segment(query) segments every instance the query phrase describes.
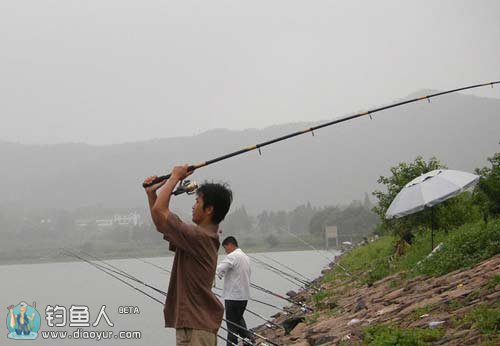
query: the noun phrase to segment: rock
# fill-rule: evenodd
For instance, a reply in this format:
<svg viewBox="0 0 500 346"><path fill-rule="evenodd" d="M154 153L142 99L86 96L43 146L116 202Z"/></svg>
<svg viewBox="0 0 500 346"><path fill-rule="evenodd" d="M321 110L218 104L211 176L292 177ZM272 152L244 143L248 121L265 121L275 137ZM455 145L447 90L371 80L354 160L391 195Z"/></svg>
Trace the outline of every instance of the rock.
<svg viewBox="0 0 500 346"><path fill-rule="evenodd" d="M279 314L276 323L288 322L286 337L281 329L267 329L263 325L259 332L282 345L308 346L315 345L334 345L343 341L355 345L363 343L362 326L369 324L383 324L388 323L405 328L445 328L442 336L431 342L436 345L448 345L453 346L479 344L484 336L480 331L473 328L472 323L463 320L466 315L480 303L492 304L500 299L499 286L484 290L485 284L500 267L500 254L492 259L469 269L462 269L450 274L437 278L421 276L407 280L401 280L401 286L396 288L390 284L394 279L389 278L375 283L372 288L357 285L352 279L340 278L328 283L318 283L322 288L335 293L322 303L331 310L318 310L313 316L308 310L303 313L295 305L288 308L290 315ZM298 295L293 300L305 299L306 305L313 300L312 292L295 291ZM306 324L300 319L311 315L311 323ZM458 327L449 321L453 318L462 321ZM335 314L330 313L335 308Z"/></svg>
<svg viewBox="0 0 500 346"><path fill-rule="evenodd" d="M282 325L285 330L285 335L289 335L292 330L300 323L305 321L305 318L303 317L291 317L283 322Z"/></svg>
<svg viewBox="0 0 500 346"><path fill-rule="evenodd" d="M429 328L433 329L435 328L437 328L446 322L444 321L432 321L428 323Z"/></svg>
<svg viewBox="0 0 500 346"><path fill-rule="evenodd" d="M366 305L365 302L362 297L358 297L356 305L354 309L354 312L357 312L363 309L366 309Z"/></svg>
<svg viewBox="0 0 500 346"><path fill-rule="evenodd" d="M295 297L296 295L297 297L297 293L295 291L291 290L287 292L286 291L286 295L290 297L291 298Z"/></svg>
<svg viewBox="0 0 500 346"><path fill-rule="evenodd" d="M331 345L332 343L335 339L335 337L331 335L318 335L320 336L315 336L308 339L309 343L314 346L325 345Z"/></svg>
<svg viewBox="0 0 500 346"><path fill-rule="evenodd" d="M375 314L376 316L380 316L389 313L391 313L401 308L401 305L397 304L393 304L376 311Z"/></svg>
<svg viewBox="0 0 500 346"><path fill-rule="evenodd" d="M309 346L310 344L305 340L300 340L299 342L291 344L294 346Z"/></svg>
<svg viewBox="0 0 500 346"><path fill-rule="evenodd" d="M397 298L402 298L404 295L404 287L395 290L388 294L384 296L384 299L388 300L386 301L391 301Z"/></svg>
<svg viewBox="0 0 500 346"><path fill-rule="evenodd" d="M327 305L330 310L332 310L336 308L337 306L338 308L338 305L336 301L329 301Z"/></svg>
<svg viewBox="0 0 500 346"><path fill-rule="evenodd" d="M296 336L300 336L305 330L307 326L305 325L307 324L300 322L302 323L297 324L297 326L290 332L290 336L291 335L295 337Z"/></svg>
<svg viewBox="0 0 500 346"><path fill-rule="evenodd" d="M354 318L355 319L351 319L347 324L347 326L351 326L359 324L361 321L360 319Z"/></svg>

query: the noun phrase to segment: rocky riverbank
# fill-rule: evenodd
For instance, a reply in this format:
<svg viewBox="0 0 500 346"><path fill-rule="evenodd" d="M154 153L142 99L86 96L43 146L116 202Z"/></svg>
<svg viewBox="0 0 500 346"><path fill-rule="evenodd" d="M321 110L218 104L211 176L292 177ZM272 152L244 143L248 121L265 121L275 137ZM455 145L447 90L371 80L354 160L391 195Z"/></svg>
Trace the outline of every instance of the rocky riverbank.
<svg viewBox="0 0 500 346"><path fill-rule="evenodd" d="M298 293L293 299L306 305L312 307L313 311L306 312L297 307L291 307L288 314L280 313L274 316L274 322L287 328L270 328L262 325L256 329L258 333L278 344L302 346L317 345L345 345L376 344L377 337L387 337L412 338L421 344L448 345L500 345L500 339L497 333L500 328L499 312L500 292L500 254L467 269L460 270L438 277L415 277L407 280L403 271L368 285L360 283L356 278L340 275L335 279L325 282L323 278L331 269L324 271L323 276L314 281L319 290L309 289ZM399 343L387 343L394 346Z"/></svg>

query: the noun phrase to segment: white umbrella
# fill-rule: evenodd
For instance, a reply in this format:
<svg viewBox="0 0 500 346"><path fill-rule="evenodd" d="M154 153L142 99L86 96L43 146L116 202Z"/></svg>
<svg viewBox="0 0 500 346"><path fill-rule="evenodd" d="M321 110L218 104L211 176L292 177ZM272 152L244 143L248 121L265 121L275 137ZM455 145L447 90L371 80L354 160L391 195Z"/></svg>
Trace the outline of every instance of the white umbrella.
<svg viewBox="0 0 500 346"><path fill-rule="evenodd" d="M403 187L394 199L388 209L385 215L387 219L398 218L415 213L422 210L427 207L432 207L474 186L478 181L480 176L469 173L460 171L439 169L424 174L414 179Z"/></svg>

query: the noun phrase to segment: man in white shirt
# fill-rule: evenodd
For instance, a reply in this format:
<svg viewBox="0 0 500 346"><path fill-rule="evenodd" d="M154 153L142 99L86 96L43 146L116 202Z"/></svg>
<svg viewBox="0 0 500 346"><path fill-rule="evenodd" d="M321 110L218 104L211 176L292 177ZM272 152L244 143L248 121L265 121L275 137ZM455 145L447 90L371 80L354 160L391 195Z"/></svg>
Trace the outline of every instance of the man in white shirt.
<svg viewBox="0 0 500 346"><path fill-rule="evenodd" d="M224 285L222 297L224 298L228 333L228 341L227 345L238 344L238 340L237 335L244 339L253 340L251 334L247 331L247 327L243 316L249 298L251 269L250 266L250 259L238 246L237 240L233 237L229 235L222 243L227 256L217 267L216 273L221 280L224 276ZM245 345L249 344L244 342Z"/></svg>

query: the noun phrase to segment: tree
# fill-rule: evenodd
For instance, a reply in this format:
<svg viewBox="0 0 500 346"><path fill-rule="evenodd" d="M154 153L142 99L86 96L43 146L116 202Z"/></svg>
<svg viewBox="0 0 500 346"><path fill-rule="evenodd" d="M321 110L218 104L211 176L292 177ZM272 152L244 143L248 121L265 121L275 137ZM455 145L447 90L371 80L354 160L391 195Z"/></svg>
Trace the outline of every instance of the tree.
<svg viewBox="0 0 500 346"><path fill-rule="evenodd" d="M432 227L447 230L451 228L457 227L469 221L477 220L479 216L479 212L470 193L463 193L440 204L432 208L432 210L427 208L420 212L397 219L386 220L385 214L393 200L399 192L408 182L421 175L433 170L447 168L434 157L427 162L422 157L418 156L413 163L400 163L396 166L390 169L392 176L386 177L381 176L377 182L385 185L387 192L378 191L374 191L373 195L378 199L378 203L372 210L379 215L382 221L381 226L382 230L387 231L391 231L401 237L406 237L412 232L419 228L426 227Z"/></svg>
<svg viewBox="0 0 500 346"><path fill-rule="evenodd" d="M372 209L373 205L369 197L369 195L366 191L364 195L363 207L367 210L368 210Z"/></svg>
<svg viewBox="0 0 500 346"><path fill-rule="evenodd" d="M294 210L289 213L289 225L290 231L297 234L301 234L307 232L310 221L316 211L312 207L309 202L305 205L301 205L297 206Z"/></svg>
<svg viewBox="0 0 500 346"><path fill-rule="evenodd" d="M386 212L395 197L406 184L415 178L425 173L438 169L447 168L434 157L430 158L427 162L419 155L413 162L409 163L401 162L396 166L390 168L391 176L380 176L377 182L386 186L386 192L376 190L372 193L379 202L371 209L381 218L381 228L386 231L391 230L401 235L406 232L416 227L417 225L428 224L431 216L426 214L428 212L414 214L404 218L393 220L387 220L385 217Z"/></svg>
<svg viewBox="0 0 500 346"><path fill-rule="evenodd" d="M231 213L226 216L224 223L224 228L227 234L247 234L253 229L254 220L248 215L246 210L244 206L236 209Z"/></svg>
<svg viewBox="0 0 500 346"><path fill-rule="evenodd" d="M309 229L312 234L323 237L325 226L338 226L338 236L345 239L360 238L367 235L372 232L379 221L379 219L377 215L365 207L358 201L354 201L348 206L343 208L335 207L328 207L318 212L312 217L309 225Z"/></svg>
<svg viewBox="0 0 500 346"><path fill-rule="evenodd" d="M489 157L488 160L491 164L492 168L485 167L481 169L476 169L476 173L481 176L475 192L476 203L481 206L485 220L487 220L489 215L494 216L498 216L500 213L500 153L495 153L493 157Z"/></svg>
<svg viewBox="0 0 500 346"><path fill-rule="evenodd" d="M326 226L336 225L337 220L342 210L338 207L327 207L315 213L312 217L309 223L309 232L313 235L319 237L323 237L324 233L324 230Z"/></svg>

